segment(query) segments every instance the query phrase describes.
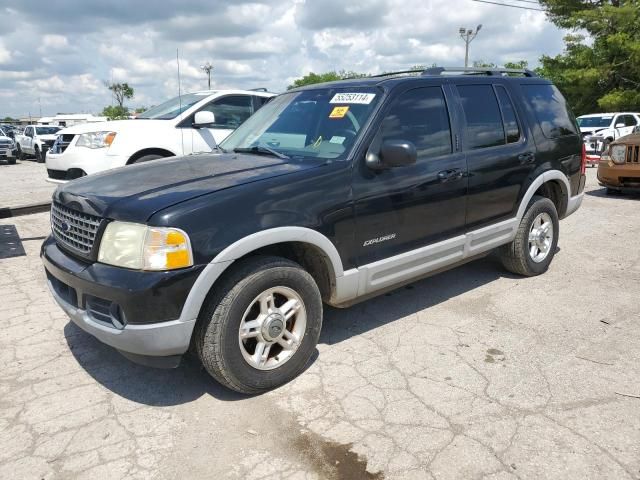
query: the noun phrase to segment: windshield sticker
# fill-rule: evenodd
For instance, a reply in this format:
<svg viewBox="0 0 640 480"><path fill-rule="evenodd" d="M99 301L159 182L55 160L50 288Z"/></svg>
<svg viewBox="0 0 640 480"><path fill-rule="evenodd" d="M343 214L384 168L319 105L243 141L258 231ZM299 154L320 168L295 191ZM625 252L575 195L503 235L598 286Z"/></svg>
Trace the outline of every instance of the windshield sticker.
<svg viewBox="0 0 640 480"><path fill-rule="evenodd" d="M329 116L329 118L344 118L350 108L347 106L337 106L335 107L334 107Z"/></svg>
<svg viewBox="0 0 640 480"><path fill-rule="evenodd" d="M342 145L346 138L347 137L337 136L333 136L330 140L329 142L333 144L338 144Z"/></svg>
<svg viewBox="0 0 640 480"><path fill-rule="evenodd" d="M377 94L369 93L336 93L329 103L334 104L338 103L345 104L370 104L373 100Z"/></svg>

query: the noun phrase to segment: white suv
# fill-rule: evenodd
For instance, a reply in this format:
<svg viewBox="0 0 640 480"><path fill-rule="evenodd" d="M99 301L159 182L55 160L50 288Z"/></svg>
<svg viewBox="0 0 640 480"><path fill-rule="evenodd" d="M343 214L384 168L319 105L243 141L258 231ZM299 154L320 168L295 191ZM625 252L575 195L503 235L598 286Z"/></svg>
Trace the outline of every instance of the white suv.
<svg viewBox="0 0 640 480"><path fill-rule="evenodd" d="M598 160L600 155L611 142L621 137L632 133L635 127L640 124L640 113L634 112L617 112L615 113L606 113L583 115L577 118L578 123L583 137L587 154L588 160Z"/></svg>
<svg viewBox="0 0 640 480"><path fill-rule="evenodd" d="M150 109L134 119L77 125L59 131L57 139L46 156L47 180L53 183L62 183L73 179L114 168L164 157L210 152L238 126L275 95L266 91L228 90L193 92L182 95Z"/></svg>

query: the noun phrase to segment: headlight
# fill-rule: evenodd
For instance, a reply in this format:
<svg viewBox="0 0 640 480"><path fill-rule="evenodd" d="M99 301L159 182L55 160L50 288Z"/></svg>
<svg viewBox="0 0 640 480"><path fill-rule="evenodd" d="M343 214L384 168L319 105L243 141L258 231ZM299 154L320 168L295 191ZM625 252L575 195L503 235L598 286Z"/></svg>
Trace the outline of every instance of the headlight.
<svg viewBox="0 0 640 480"><path fill-rule="evenodd" d="M627 150L625 145L615 145L611 147L610 153L612 160L615 164L624 164L626 159L626 150Z"/></svg>
<svg viewBox="0 0 640 480"><path fill-rule="evenodd" d="M139 224L115 221L108 224L103 234L98 255L98 262L126 268L159 271L188 267L193 265L193 258L189 239L186 233L180 229L163 227L151 227Z"/></svg>
<svg viewBox="0 0 640 480"><path fill-rule="evenodd" d="M93 149L101 148L105 148L110 146L114 140L116 136L116 132L110 132L107 131L103 132L93 132L81 134L75 144L78 147L85 147Z"/></svg>

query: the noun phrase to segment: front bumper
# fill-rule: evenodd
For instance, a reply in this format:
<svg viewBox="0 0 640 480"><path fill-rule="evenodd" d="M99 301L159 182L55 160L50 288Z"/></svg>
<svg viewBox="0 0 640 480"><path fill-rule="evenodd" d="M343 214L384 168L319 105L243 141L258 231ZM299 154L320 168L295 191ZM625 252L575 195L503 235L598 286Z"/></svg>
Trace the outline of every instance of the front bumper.
<svg viewBox="0 0 640 480"><path fill-rule="evenodd" d="M50 236L43 244L41 256L46 271L48 286L55 300L76 325L102 342L115 348L132 360L152 366L176 366L177 362L168 357L183 355L188 349L196 318L183 319L180 314L187 296L202 268L197 267L169 272L146 272L129 270L96 263L88 264L75 259L58 248L54 240Z"/></svg>
<svg viewBox="0 0 640 480"><path fill-rule="evenodd" d="M54 183L65 183L80 176L88 175L119 167L124 166L129 158L115 155L108 155L108 149L92 149L80 147L76 148L73 143L68 146L64 152L58 153L47 152L45 163L48 171L48 176L47 181ZM82 175L78 174L82 171Z"/></svg>
<svg viewBox="0 0 640 480"><path fill-rule="evenodd" d="M615 164L609 161L610 162L601 162L598 167L597 176L599 183L604 186L622 189L640 189L640 164L632 164L628 163L620 165Z"/></svg>
<svg viewBox="0 0 640 480"><path fill-rule="evenodd" d="M16 158L17 154L17 150L16 149L0 147L0 160L3 159L11 159Z"/></svg>

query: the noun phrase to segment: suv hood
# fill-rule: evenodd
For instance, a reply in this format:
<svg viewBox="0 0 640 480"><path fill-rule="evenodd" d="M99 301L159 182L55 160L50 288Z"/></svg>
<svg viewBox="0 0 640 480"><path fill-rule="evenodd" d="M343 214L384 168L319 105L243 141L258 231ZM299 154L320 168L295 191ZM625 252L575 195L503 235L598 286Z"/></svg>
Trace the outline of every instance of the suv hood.
<svg viewBox="0 0 640 480"><path fill-rule="evenodd" d="M60 186L53 195L54 200L71 208L102 217L126 221L145 223L154 213L181 202L224 189L325 165L314 161L308 162L284 160L263 156L243 154L227 154L217 153L168 158L120 168L103 173L84 177Z"/></svg>
<svg viewBox="0 0 640 480"><path fill-rule="evenodd" d="M97 122L87 123L71 126L58 131L57 135L64 134L74 134L74 135L92 132L111 131L116 132L120 132L124 130L130 130L140 128L167 127L170 121L168 120L160 120L147 119L143 120L119 120L103 122Z"/></svg>

